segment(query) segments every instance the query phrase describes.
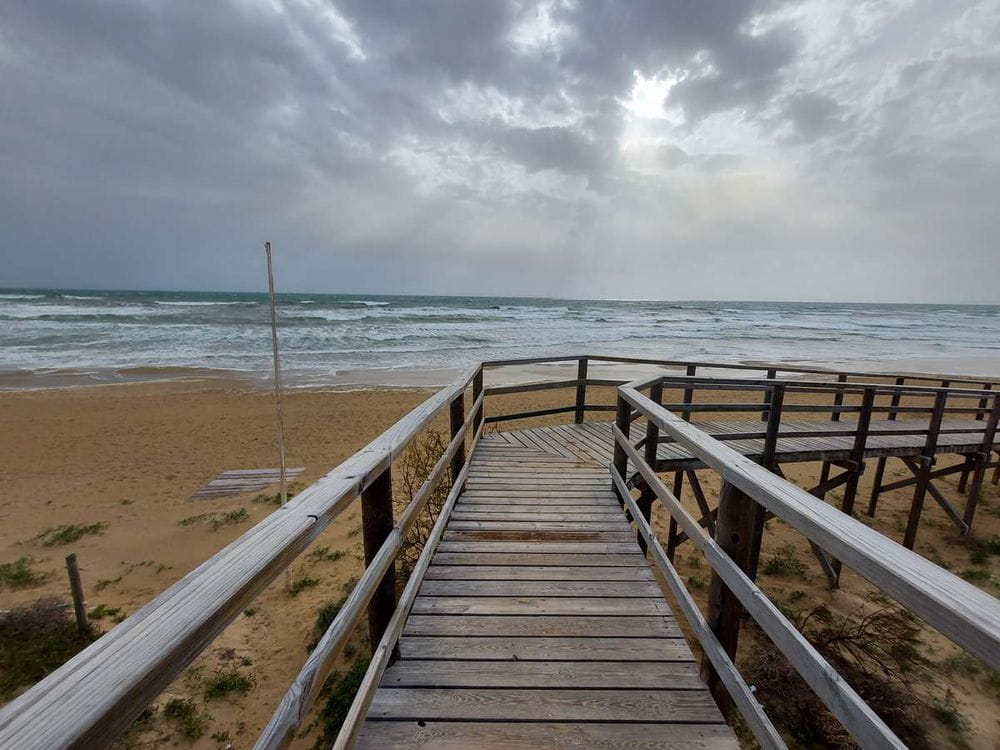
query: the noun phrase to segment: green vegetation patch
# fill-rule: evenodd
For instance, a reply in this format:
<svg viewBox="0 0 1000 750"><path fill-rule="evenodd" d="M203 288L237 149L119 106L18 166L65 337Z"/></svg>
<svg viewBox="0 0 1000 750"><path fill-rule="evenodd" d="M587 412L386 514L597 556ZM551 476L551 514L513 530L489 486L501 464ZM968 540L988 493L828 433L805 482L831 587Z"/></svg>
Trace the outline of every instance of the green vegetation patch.
<svg viewBox="0 0 1000 750"><path fill-rule="evenodd" d="M115 623L121 623L126 617L121 608L112 608L107 605L102 603L97 606L88 612L89 619L95 621L99 621L107 618L111 620Z"/></svg>
<svg viewBox="0 0 1000 750"><path fill-rule="evenodd" d="M245 694L255 687L257 679L251 674L245 673L234 668L229 669L217 669L211 676L206 679L204 687L204 695L207 700L212 700L226 697L233 693Z"/></svg>
<svg viewBox="0 0 1000 750"><path fill-rule="evenodd" d="M799 559L793 546L785 545L766 561L763 571L765 574L777 576L795 576L804 579L808 578L808 570L805 564Z"/></svg>
<svg viewBox="0 0 1000 750"><path fill-rule="evenodd" d="M102 521L89 524L66 524L46 529L31 540L40 543L45 546L58 546L75 542L86 536L102 534L107 525Z"/></svg>
<svg viewBox="0 0 1000 750"><path fill-rule="evenodd" d="M211 717L199 708L195 702L191 699L172 698L164 705L163 716L176 726L182 736L190 740L198 739L203 735Z"/></svg>
<svg viewBox="0 0 1000 750"><path fill-rule="evenodd" d="M249 518L249 514L246 508L242 507L237 509L225 512L211 512L203 513L187 517L178 522L182 526L206 525L210 527L212 531L216 531L225 526L232 526L237 525L245 521Z"/></svg>
<svg viewBox="0 0 1000 750"><path fill-rule="evenodd" d="M0 564L0 587L6 586L12 589L23 589L39 585L47 579L50 574L36 571L31 566L36 562L32 557L23 556L14 562Z"/></svg>
<svg viewBox="0 0 1000 750"><path fill-rule="evenodd" d="M307 559L313 562L338 561L346 555L346 550L333 550L328 546L322 546L313 550L307 555Z"/></svg>
<svg viewBox="0 0 1000 750"><path fill-rule="evenodd" d="M365 660L357 659L346 673L334 672L324 684L320 697L322 701L319 717L322 733L313 746L313 750L324 750L330 747L335 740L345 719L369 664Z"/></svg>
<svg viewBox="0 0 1000 750"><path fill-rule="evenodd" d="M289 589L289 594L294 597L305 590L316 586L320 583L319 579L307 576L297 579L292 583Z"/></svg>
<svg viewBox="0 0 1000 750"><path fill-rule="evenodd" d="M338 615L346 600L346 595L336 602L326 602L318 610L312 633L312 639L307 646L307 651L310 652L315 649L319 641Z"/></svg>

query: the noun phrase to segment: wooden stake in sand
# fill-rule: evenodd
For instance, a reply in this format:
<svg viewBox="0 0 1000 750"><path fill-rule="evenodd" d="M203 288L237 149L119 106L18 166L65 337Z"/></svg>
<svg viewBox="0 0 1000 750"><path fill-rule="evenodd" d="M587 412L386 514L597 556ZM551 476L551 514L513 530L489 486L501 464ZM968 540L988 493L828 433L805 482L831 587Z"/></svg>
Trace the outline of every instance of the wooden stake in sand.
<svg viewBox="0 0 1000 750"><path fill-rule="evenodd" d="M85 635L90 632L90 627L84 597L82 583L75 553L71 553L66 558L66 563L74 607L75 616L78 629L80 633Z"/></svg>
<svg viewBox="0 0 1000 750"><path fill-rule="evenodd" d="M279 456L280 488L281 506L285 506L287 502L287 481L284 442L284 435L283 412L281 396L281 382L277 332L276 327L276 302L273 276L271 250L270 241L264 243L267 262L268 280L270 301L273 365ZM285 573L285 587L288 591L291 586L291 575L290 570L286 568Z"/></svg>

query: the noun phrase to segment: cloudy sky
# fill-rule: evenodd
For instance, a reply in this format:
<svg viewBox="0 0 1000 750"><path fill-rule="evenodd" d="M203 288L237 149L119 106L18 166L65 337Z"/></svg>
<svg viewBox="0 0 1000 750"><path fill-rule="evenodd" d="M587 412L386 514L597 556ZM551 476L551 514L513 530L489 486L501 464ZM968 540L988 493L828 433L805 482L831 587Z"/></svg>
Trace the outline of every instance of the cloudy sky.
<svg viewBox="0 0 1000 750"><path fill-rule="evenodd" d="M0 11L0 286L259 290L264 282L262 240L274 242L279 287L304 291L523 295L684 299L792 299L1000 302L1000 0L808 0L804 2L729 0L414 2L380 0L3 0Z"/></svg>

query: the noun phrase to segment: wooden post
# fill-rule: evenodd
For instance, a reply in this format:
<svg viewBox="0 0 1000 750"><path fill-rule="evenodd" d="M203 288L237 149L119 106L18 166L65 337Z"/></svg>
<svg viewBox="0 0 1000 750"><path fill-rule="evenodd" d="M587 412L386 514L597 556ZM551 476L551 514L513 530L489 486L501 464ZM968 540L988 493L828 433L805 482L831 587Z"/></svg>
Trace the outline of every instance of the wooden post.
<svg viewBox="0 0 1000 750"><path fill-rule="evenodd" d="M874 517L881 489L887 459L884 457L880 457L877 463L867 513L870 517ZM898 389L894 391L890 401L890 408L899 407L901 398L901 391ZM897 417L897 412L889 411L887 419L890 421L895 421ZM899 377L894 381L897 387L905 385L905 378Z"/></svg>
<svg viewBox="0 0 1000 750"><path fill-rule="evenodd" d="M476 403L483 391L483 368L480 366L473 377L472 394L473 403ZM483 421L485 408L485 398L478 410L476 415L473 420L473 436L477 432Z"/></svg>
<svg viewBox="0 0 1000 750"><path fill-rule="evenodd" d="M71 553L65 558L74 608L75 617L78 631L82 635L87 635L91 633L91 629L88 618L81 579L75 553Z"/></svg>
<svg viewBox="0 0 1000 750"><path fill-rule="evenodd" d="M582 424L584 420L586 400L586 381L588 374L588 359L582 356L578 361L575 413L574 420L576 424Z"/></svg>
<svg viewBox="0 0 1000 750"><path fill-rule="evenodd" d="M934 462L938 435L943 417L947 396L947 391L939 391L935 399L924 447L918 460L920 465L907 526L904 537L903 544L908 550L914 548L924 500L930 480L930 476Z"/></svg>
<svg viewBox="0 0 1000 750"><path fill-rule="evenodd" d="M669 560L673 563L676 546L677 521L671 516L669 527L666 553ZM684 472L679 470L674 472L673 493L677 499L681 500L683 489ZM683 390L683 404L691 404L693 400L694 387L690 385ZM697 369L695 365L688 365L685 373L687 377L695 377ZM692 412L682 409L681 416L686 421L690 421Z"/></svg>
<svg viewBox="0 0 1000 750"><path fill-rule="evenodd" d="M770 389L770 398L768 408L768 421L765 434L764 446L761 458L761 465L774 472L777 468L775 457L785 391L784 383L776 385ZM756 580L759 563L759 558L766 516L766 509L757 503L753 503L753 534L750 546L750 550L744 570L751 579ZM718 519L716 522L718 530Z"/></svg>
<svg viewBox="0 0 1000 750"><path fill-rule="evenodd" d="M989 397L985 396L979 401L978 405L979 409L985 410L987 408ZM992 383L983 383L983 390L992 391ZM975 419L982 421L985 417L984 412L980 412L975 415Z"/></svg>
<svg viewBox="0 0 1000 750"><path fill-rule="evenodd" d="M453 441L464 424L465 419L464 396L464 391L456 396L450 404L450 409L449 413L450 421L450 436ZM452 484L456 481L465 463L465 440L463 436L462 442L456 451L451 462L451 474Z"/></svg>
<svg viewBox="0 0 1000 750"><path fill-rule="evenodd" d="M627 439L630 433L631 417L631 406L619 393L617 403L615 424ZM613 456L613 466L627 486L629 479L627 472L628 459L625 452L616 439L614 443ZM624 509L625 503L624 498L619 497L620 504Z"/></svg>
<svg viewBox="0 0 1000 750"><path fill-rule="evenodd" d="M822 464L819 483L823 484L829 477L831 466L830 462L824 461ZM834 397L833 406L838 407L843 405L844 397L844 390L838 389ZM846 383L848 378L846 374L840 373L837 377L837 383ZM831 421L840 421L840 412L835 410L831 414ZM825 496L825 493L819 497Z"/></svg>
<svg viewBox="0 0 1000 750"><path fill-rule="evenodd" d="M659 429L651 420L647 420L647 426L644 450L644 459L649 467L656 471L657 452L659 443ZM652 502L655 498L655 494L647 485L643 484L640 496L637 500L637 505L647 522L651 519ZM662 404L663 383L658 381L651 385L649 395L650 399L658 404ZM643 553L647 552L647 545L643 535L637 534L637 541Z"/></svg>
<svg viewBox="0 0 1000 750"><path fill-rule="evenodd" d="M973 456L967 456L965 467L962 472L958 484L958 489L959 493L965 492L970 475L975 471L977 463L977 457ZM989 396L984 396L978 403L978 408L983 411L976 412L975 420L981 421L987 416L984 410L988 408ZM983 390L992 390L992 383L983 383ZM989 451L987 450L986 457L987 462L989 457ZM969 507L967 503L966 510L968 512Z"/></svg>
<svg viewBox="0 0 1000 750"><path fill-rule="evenodd" d="M771 400L771 389L766 389L763 395L763 404L767 407ZM772 369L768 369L766 373L766 379L774 379L776 376L776 370ZM761 421L767 421L768 417L768 411L766 407L761 413Z"/></svg>
<svg viewBox="0 0 1000 750"><path fill-rule="evenodd" d="M993 397L993 405L985 429L979 453L975 458L975 466L963 516L963 520L966 526L965 535L971 535L972 523L981 492L987 464L991 455L1000 417L1000 395Z"/></svg>
<svg viewBox="0 0 1000 750"><path fill-rule="evenodd" d="M393 528L392 484L391 467L387 467L362 493L362 518L364 549L366 566L370 564ZM395 562L388 567L384 577L372 597L368 606L369 638L373 648L379 643L395 611L396 599Z"/></svg>
<svg viewBox="0 0 1000 750"><path fill-rule="evenodd" d="M858 418L854 442L850 456L850 473L845 484L841 510L848 515L852 513L860 478L864 471L864 454L874 404L875 394L875 388L866 388L863 393L861 407ZM832 562L832 567L834 574L834 586L838 585L843 563L835 558Z"/></svg>
<svg viewBox="0 0 1000 750"><path fill-rule="evenodd" d="M715 540L726 554L742 569L747 573L754 554L753 549L757 503L733 485L725 481L721 487L716 523ZM714 571L709 585L707 623L729 656L735 660L743 607L721 579ZM709 660L703 656L701 666L702 678L707 684L724 715L730 706L730 699Z"/></svg>

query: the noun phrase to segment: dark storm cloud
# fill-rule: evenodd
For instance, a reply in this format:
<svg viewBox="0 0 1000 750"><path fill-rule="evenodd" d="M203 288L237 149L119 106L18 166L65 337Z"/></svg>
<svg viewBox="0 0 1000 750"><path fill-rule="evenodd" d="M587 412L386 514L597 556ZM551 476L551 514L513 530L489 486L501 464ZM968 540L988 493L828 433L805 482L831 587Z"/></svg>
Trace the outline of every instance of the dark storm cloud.
<svg viewBox="0 0 1000 750"><path fill-rule="evenodd" d="M900 265L899 298L954 298L961 275L926 264L944 246L984 270L960 295L996 300L1000 263L990 244L997 231L990 209L999 188L1000 15L992 3L794 2L726 0L420 2L357 0L219 0L214 2L9 0L0 7L0 212L6 285L259 288L259 244L267 237L281 250L280 278L287 287L322 290L649 296L876 298L883 292L870 269ZM766 289L754 282L755 269L773 269ZM650 269L637 280L626 267Z"/></svg>

